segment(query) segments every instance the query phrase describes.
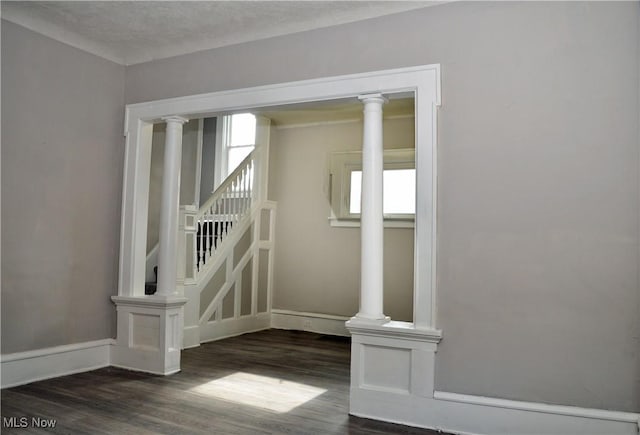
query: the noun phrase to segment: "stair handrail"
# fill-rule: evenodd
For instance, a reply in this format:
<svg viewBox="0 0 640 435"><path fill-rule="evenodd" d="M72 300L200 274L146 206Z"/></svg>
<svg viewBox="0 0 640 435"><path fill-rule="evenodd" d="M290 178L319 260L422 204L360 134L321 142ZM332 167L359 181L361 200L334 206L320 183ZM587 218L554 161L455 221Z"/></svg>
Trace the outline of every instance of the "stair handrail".
<svg viewBox="0 0 640 435"><path fill-rule="evenodd" d="M250 213L255 201L254 195L257 181L256 174L256 163L255 158L258 154L253 150L242 161L226 178L201 207L195 215L196 234L197 239L193 246L193 252L186 255L193 255L194 278L197 278L208 264L220 246L228 237L233 229Z"/></svg>
<svg viewBox="0 0 640 435"><path fill-rule="evenodd" d="M219 199L222 194L226 189L237 177L248 164L249 161L253 160L255 152L253 149L241 162L232 173L228 175L222 183L218 186L207 200L200 207L196 216L197 219L204 210L210 209L217 199Z"/></svg>

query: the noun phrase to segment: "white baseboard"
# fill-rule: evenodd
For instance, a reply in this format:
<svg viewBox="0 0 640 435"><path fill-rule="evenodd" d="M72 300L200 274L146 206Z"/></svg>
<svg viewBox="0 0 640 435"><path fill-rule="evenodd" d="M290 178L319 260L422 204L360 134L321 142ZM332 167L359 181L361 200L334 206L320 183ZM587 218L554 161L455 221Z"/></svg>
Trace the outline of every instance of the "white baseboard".
<svg viewBox="0 0 640 435"><path fill-rule="evenodd" d="M493 434L518 435L522 434L539 435L638 435L640 414L508 400L434 391L434 398L420 397L414 395L392 393L376 390L352 389L351 414L362 417L371 418L402 424L468 435Z"/></svg>
<svg viewBox="0 0 640 435"><path fill-rule="evenodd" d="M572 417L578 417L599 420L605 420L632 423L637 423L640 418L640 414L636 413L622 412L607 410L548 404L535 402L529 402L495 398L454 393L434 391L434 399L438 400L499 408L532 412L544 414L553 414Z"/></svg>
<svg viewBox="0 0 640 435"><path fill-rule="evenodd" d="M193 348L200 346L200 330L198 325L194 326L185 326L183 332L183 344L182 349L186 349Z"/></svg>
<svg viewBox="0 0 640 435"><path fill-rule="evenodd" d="M0 382L1 388L7 388L56 377L93 370L109 366L111 362L111 347L116 342L112 339L104 339L95 341L66 345L30 351L7 354L0 356Z"/></svg>
<svg viewBox="0 0 640 435"><path fill-rule="evenodd" d="M261 313L254 316L246 316L238 318L231 318L218 321L210 322L200 325L199 337L200 343L204 343L233 337L244 334L261 331L270 328L270 315L267 313Z"/></svg>
<svg viewBox="0 0 640 435"><path fill-rule="evenodd" d="M363 417L460 434L469 434L602 435L637 435L640 430L640 414L634 413L527 402L436 391L432 397L423 397L411 394L403 394L373 389L358 388L352 391L351 414ZM56 377L93 370L111 365L111 350L115 343L113 339L100 340L4 355L0 356L0 384L2 388L7 388ZM347 335L343 318L336 316L280 310L273 310L271 317L271 327L278 329L294 329L336 335ZM241 332L234 329L225 331L227 337Z"/></svg>
<svg viewBox="0 0 640 435"><path fill-rule="evenodd" d="M350 319L347 317L337 316L325 314L302 312L278 309L271 309L271 327L275 329L295 330L319 333L323 334L350 337L349 333L345 326L345 322Z"/></svg>

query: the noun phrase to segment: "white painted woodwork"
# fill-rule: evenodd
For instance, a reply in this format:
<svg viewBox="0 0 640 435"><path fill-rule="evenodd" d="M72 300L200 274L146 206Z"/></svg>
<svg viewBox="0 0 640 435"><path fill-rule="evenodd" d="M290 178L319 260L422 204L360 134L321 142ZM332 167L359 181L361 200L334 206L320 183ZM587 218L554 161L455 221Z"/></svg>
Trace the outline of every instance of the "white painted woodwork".
<svg viewBox="0 0 640 435"><path fill-rule="evenodd" d="M256 151L252 151L220 185L210 197L202 206L195 216L195 225L201 229L200 243L203 249L197 250L197 244L193 244L191 253L194 257L192 275L196 280L209 267L218 250L222 249L229 234L229 229L236 227L251 214L255 203L255 173L258 160ZM225 228L217 233L211 234L217 225Z"/></svg>
<svg viewBox="0 0 640 435"><path fill-rule="evenodd" d="M104 339L95 341L85 342L9 354L5 354L0 357L1 388L7 388L56 377L93 370L109 366L111 363L110 354L114 339Z"/></svg>
<svg viewBox="0 0 640 435"><path fill-rule="evenodd" d="M188 119L176 116L163 117L166 124L166 134L164 154L164 162L162 182L162 195L160 213L158 265L158 277L157 296L168 296L176 293L177 269L177 242L180 187L181 158L182 154L182 126Z"/></svg>
<svg viewBox="0 0 640 435"><path fill-rule="evenodd" d="M144 287L144 269L136 263L144 264L146 245L146 207L132 206L138 198L145 203L148 195L148 172L144 170L150 154L150 147L146 147L145 135L151 125L163 117L175 114L198 118L226 112L248 110L252 108L333 99L355 98L360 95L376 92L387 94L394 93L414 93L416 100L416 157L417 179L415 280L414 299L414 321L420 328L435 328L435 280L432 272L435 261L435 182L435 106L440 103L439 65L422 66L311 80L190 96L128 105L126 111L125 133L127 137L123 194L123 208L121 241L119 295L142 294Z"/></svg>
<svg viewBox="0 0 640 435"><path fill-rule="evenodd" d="M199 326L199 333L200 343L205 343L235 336L267 329L271 328L270 313L260 313L250 316L235 317L232 319L226 319L214 322L208 322Z"/></svg>
<svg viewBox="0 0 640 435"><path fill-rule="evenodd" d="M169 363L169 352L160 340L161 352L144 366L139 349L127 348L130 313L149 314L161 312L160 330L169 333L170 326L164 319L175 299L166 301L164 310L148 311L141 293L144 286L144 267L146 240L140 234L146 235L146 198L141 197L148 194L150 143L147 139L152 123L168 116L182 116L196 118L263 107L323 100L355 98L368 95L366 117L373 119L373 123L367 122L365 147L379 150L380 163L371 163L372 170L379 172L380 187L373 186L372 191L381 191L382 173L381 132L376 125L382 103L380 97L371 94L415 93L417 198L415 231L416 237L414 304L414 324L385 323L382 308L382 291L374 291L381 299L365 299L362 314L372 318L356 317L346 323L352 334L361 366L352 367L353 374L366 373L367 385L380 386L379 394L394 394L389 387L402 386L388 379L378 379L387 373L377 365L376 349L362 350L361 346L377 346L382 339L385 354L397 365L404 365L409 351L412 373L425 372L426 376L410 375L411 390L426 396L433 393L432 371L436 337L441 333L435 329L435 281L434 277L435 253L435 217L436 213L435 154L436 146L435 109L440 99L439 65L424 66L242 89L128 105L125 126L127 144L124 183L119 297L113 297L118 306L118 345L113 348L119 364L132 368L165 373L180 368ZM197 319L190 318L186 328L190 340L204 341L216 322L219 328L227 328L230 334L238 332L232 324L219 317L215 304L224 302L221 296ZM235 219L241 225L250 225L250 219L239 219L242 213L238 203L221 203L219 214L227 219ZM232 277L240 272L226 261L227 276L240 282L226 282L223 292L236 292L243 277ZM204 280L224 262L222 254L214 256L196 281ZM354 412L361 409L360 397L365 390L363 383L356 383L352 389L351 399ZM376 243L372 249L372 261L365 260L366 264L382 264L381 244ZM185 292L190 300L200 294L193 285L186 285ZM381 241L382 215L380 196L379 224L373 239ZM236 308L232 319L255 329L256 322L238 318ZM254 249L273 249L273 241L255 243ZM199 306L184 310L190 317L201 311ZM260 166L256 164L256 180L266 177L266 169L260 174ZM242 257L242 262L255 261L249 251ZM141 208L130 206L140 197L145 205ZM273 252L269 251L269 271L273 270ZM259 183L264 192L260 192L262 200L266 192L266 183ZM270 308L272 285L270 276L268 300ZM372 280L382 285L381 274ZM231 186L243 186L234 180ZM142 334L140 340L149 339ZM198 344L190 341L184 345ZM185 273L185 285L189 281Z"/></svg>
<svg viewBox="0 0 640 435"><path fill-rule="evenodd" d="M448 432L467 434L473 433L550 435L565 434L574 435L581 434L636 435L640 427L640 414L614 411L518 401L434 391L433 396L416 397L406 393L383 391L379 387L365 390L352 390L351 394L357 396L355 406L352 401L351 413L355 415L442 430ZM7 388L50 378L97 369L115 364L116 347L112 339L101 340L2 355L0 359L0 369L2 373L2 388ZM253 327L260 329L262 318L252 325L245 321L241 326L246 329ZM226 332L229 336L237 334L229 323L220 333ZM409 379L417 378L420 374L413 370ZM402 378L407 379L407 373L401 373ZM372 345L380 347L381 341ZM423 367L425 363L419 362L419 367ZM428 349L424 354L429 355Z"/></svg>
<svg viewBox="0 0 640 435"><path fill-rule="evenodd" d="M383 168L384 164L383 143L383 126L382 106L386 101L381 94L372 94L358 97L364 103L364 118L362 158L361 238L361 263L360 308L355 317L361 320L387 321L383 311L383 204Z"/></svg>
<svg viewBox="0 0 640 435"><path fill-rule="evenodd" d="M184 293L187 299L185 310L184 347L194 347L203 342L267 328L270 326L270 307L273 267L273 253L276 203L266 201L267 192L270 127L270 120L263 117L256 117L255 149L224 179L218 179L216 188L209 199L193 214L184 208L181 215L181 248L184 253L185 280ZM206 308L201 306L201 294L215 275L222 267L226 268L226 279ZM260 254L261 250L268 252L266 295L266 310L258 310ZM244 269L251 264L250 314L241 314L241 299L246 288L242 284ZM233 264L237 245L252 226L252 242L237 264ZM222 306L229 293L234 297L234 308L232 317L221 318ZM270 217L266 240L260 240L262 211L267 211ZM230 130L223 125L229 122L229 118L222 118L218 125L218 136ZM218 152L225 147L216 147Z"/></svg>
<svg viewBox="0 0 640 435"><path fill-rule="evenodd" d="M485 397L436 392L435 397L421 397L411 394L370 389L352 390L352 403L355 398L357 408L352 407L350 413L358 416L459 434L536 435L636 435L639 430L640 414L537 403L524 402Z"/></svg>
<svg viewBox="0 0 640 435"><path fill-rule="evenodd" d="M329 168L331 179L329 189L331 207L329 221L331 226L340 227L360 227L360 213L351 213L351 194L353 190L351 176L353 171L362 170L362 164L363 156L361 151L335 151L331 153L329 161ZM415 169L415 148L410 148L383 149L384 171L388 169ZM414 228L414 219L415 213L400 214L384 213L384 198L383 196L383 214L385 228ZM383 184L383 194L384 196L384 182Z"/></svg>
<svg viewBox="0 0 640 435"><path fill-rule="evenodd" d="M312 332L329 335L349 337L350 333L345 326L345 322L349 319L348 317L331 315L322 313L316 313L302 312L280 309L275 309L271 308L271 328L278 329L303 331Z"/></svg>
<svg viewBox="0 0 640 435"><path fill-rule="evenodd" d="M123 183L123 193L121 223L119 267L118 295L125 296L144 295L146 267L146 249L148 206L153 126L152 122L133 121L137 127L129 131L125 131L125 171ZM127 107L125 117L125 123L128 118L129 109Z"/></svg>
<svg viewBox="0 0 640 435"><path fill-rule="evenodd" d="M148 297L133 297L117 296L111 297L117 306L118 321L117 326L117 338L111 354L111 365L128 369L164 375L172 374L180 371L180 353L182 344L183 328L183 309L186 299L177 296L167 297L153 295Z"/></svg>
<svg viewBox="0 0 640 435"><path fill-rule="evenodd" d="M270 312L272 289L273 259L276 203L265 200L260 207L256 207L250 217L229 234L229 243L222 246L217 258L203 276L199 278L194 286L193 299L189 298L188 307L191 303L195 307L189 310L191 317L187 326L192 328L197 325L199 332L191 331L190 342L185 342L185 346L195 346L196 335L200 342L209 341L256 330L269 328L271 324ZM222 267L226 267L226 279L214 297L200 315L200 293L211 278ZM258 272L260 265L260 250L268 252L266 295L266 310L258 310ZM251 313L243 315L240 311L240 303L243 289L242 282L243 271L250 262L252 266L252 284L250 288ZM253 230L252 242L239 260L234 265L235 245L252 226ZM232 316L223 318L222 311L225 298L232 293L234 297L234 311ZM266 241L260 238L262 222L260 218L263 210L267 210L270 216Z"/></svg>
<svg viewBox="0 0 640 435"><path fill-rule="evenodd" d="M415 106L416 128L416 198L414 258L414 323L416 328L423 329L433 329L437 327L436 310L436 242L437 169L437 108L440 104L440 80L439 73L428 83L424 83L416 93Z"/></svg>
<svg viewBox="0 0 640 435"><path fill-rule="evenodd" d="M352 335L350 413L357 415L367 405L360 400L363 392L374 391L380 394L397 394L408 397L432 397L434 388L435 355L441 336L440 331L417 331L411 323L391 321L377 325L360 322L356 319L353 319L346 324Z"/></svg>

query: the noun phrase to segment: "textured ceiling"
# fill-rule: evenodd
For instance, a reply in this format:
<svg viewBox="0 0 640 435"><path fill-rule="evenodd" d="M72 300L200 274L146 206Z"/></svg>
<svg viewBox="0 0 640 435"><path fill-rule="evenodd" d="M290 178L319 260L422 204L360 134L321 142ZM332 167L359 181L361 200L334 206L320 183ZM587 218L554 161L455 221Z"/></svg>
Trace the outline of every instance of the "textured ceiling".
<svg viewBox="0 0 640 435"><path fill-rule="evenodd" d="M2 18L73 46L122 64L133 64L176 55L361 20L433 5L438 2L428 1L344 1L182 1L2 1Z"/></svg>

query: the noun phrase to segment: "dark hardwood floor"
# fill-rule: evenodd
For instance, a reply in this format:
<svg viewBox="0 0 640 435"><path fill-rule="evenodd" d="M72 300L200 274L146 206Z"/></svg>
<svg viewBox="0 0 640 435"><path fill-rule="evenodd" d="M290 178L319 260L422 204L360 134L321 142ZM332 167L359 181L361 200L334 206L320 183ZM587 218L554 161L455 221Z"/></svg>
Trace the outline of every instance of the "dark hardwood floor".
<svg viewBox="0 0 640 435"><path fill-rule="evenodd" d="M162 377L113 368L107 368L2 390L1 397L2 433L134 434L416 434L433 435L437 432L348 416L349 368L349 339L295 331L269 330L205 344L182 352L182 372L172 376ZM57 423L53 430L33 427L31 418L54 419ZM9 417L18 417L12 421L19 424L21 416L26 418L29 428L8 428Z"/></svg>

